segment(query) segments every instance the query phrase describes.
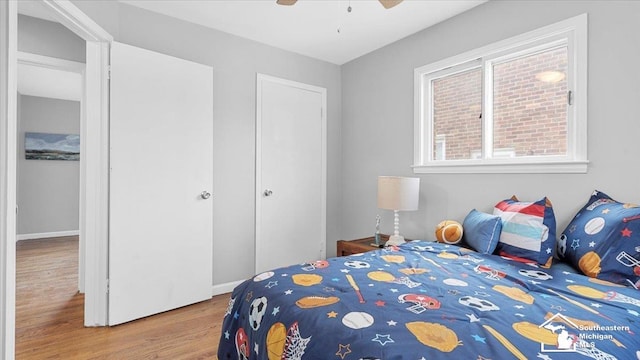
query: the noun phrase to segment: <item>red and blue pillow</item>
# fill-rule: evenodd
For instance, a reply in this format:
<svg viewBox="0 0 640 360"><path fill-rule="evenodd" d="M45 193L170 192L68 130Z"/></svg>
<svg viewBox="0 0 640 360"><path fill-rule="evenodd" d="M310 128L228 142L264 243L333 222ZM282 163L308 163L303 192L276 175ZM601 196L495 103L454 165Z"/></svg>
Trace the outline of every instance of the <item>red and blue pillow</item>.
<svg viewBox="0 0 640 360"><path fill-rule="evenodd" d="M502 229L496 250L499 255L519 261L536 263L546 267L551 266L556 242L556 224L555 217L551 203L546 197L534 202L523 202L514 197L501 201L495 205L493 214L502 217Z"/></svg>
<svg viewBox="0 0 640 360"><path fill-rule="evenodd" d="M588 276L620 284L640 286L640 206L634 204L618 202L602 192L594 191L589 200L573 219L562 233L558 242L557 251L558 257L565 260Z"/></svg>

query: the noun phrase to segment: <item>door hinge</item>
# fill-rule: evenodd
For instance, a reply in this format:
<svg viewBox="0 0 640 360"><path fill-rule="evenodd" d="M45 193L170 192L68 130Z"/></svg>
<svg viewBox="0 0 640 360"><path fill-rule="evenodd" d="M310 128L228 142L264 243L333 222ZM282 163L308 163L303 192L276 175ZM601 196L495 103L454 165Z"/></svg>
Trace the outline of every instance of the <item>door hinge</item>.
<svg viewBox="0 0 640 360"><path fill-rule="evenodd" d="M106 279L106 293L109 294L110 290L110 280L108 279Z"/></svg>
<svg viewBox="0 0 640 360"><path fill-rule="evenodd" d="M567 101L568 105L573 105L573 93L570 89L567 93Z"/></svg>
<svg viewBox="0 0 640 360"><path fill-rule="evenodd" d="M109 79L110 81L111 77L111 65L108 65L107 68L107 79Z"/></svg>

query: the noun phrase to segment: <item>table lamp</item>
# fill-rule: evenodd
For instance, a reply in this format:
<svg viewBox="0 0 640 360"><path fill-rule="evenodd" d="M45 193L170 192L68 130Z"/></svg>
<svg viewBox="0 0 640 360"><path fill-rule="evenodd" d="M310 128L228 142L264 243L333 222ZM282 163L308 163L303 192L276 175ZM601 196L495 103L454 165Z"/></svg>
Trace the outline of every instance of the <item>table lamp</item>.
<svg viewBox="0 0 640 360"><path fill-rule="evenodd" d="M387 246L392 245L399 245L404 243L404 237L399 234L399 211L411 211L418 210L419 194L419 190L420 178L389 176L378 176L378 187L377 200L378 208L390 210L394 210L394 234L389 239L386 244Z"/></svg>

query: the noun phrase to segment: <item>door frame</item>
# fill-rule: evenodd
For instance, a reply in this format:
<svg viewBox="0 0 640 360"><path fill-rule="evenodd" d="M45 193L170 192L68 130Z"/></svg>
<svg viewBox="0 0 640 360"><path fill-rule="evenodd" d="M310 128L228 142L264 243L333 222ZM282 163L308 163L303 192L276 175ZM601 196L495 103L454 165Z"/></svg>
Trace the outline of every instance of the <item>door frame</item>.
<svg viewBox="0 0 640 360"><path fill-rule="evenodd" d="M17 73L16 69L17 37L17 1L0 1L0 79L6 79L0 82L0 357L6 359L13 359L15 351L15 287L16 227L16 181L17 139Z"/></svg>
<svg viewBox="0 0 640 360"><path fill-rule="evenodd" d="M269 82L301 89L318 93L322 96L321 105L321 188L321 231L320 258L326 258L326 225L327 219L326 215L327 191L327 92L326 88L316 86L259 73L257 73L256 80L256 138L255 142L256 146L255 173L255 239L256 243L260 241L262 227L260 214L262 209L263 193L264 188L262 182L262 176L261 172L262 162L262 141L261 137L262 129L262 116L261 112L262 98L262 83ZM257 268L258 255L254 253L254 268Z"/></svg>
<svg viewBox="0 0 640 360"><path fill-rule="evenodd" d="M85 213L80 219L80 236L85 238L86 280L85 293L85 326L102 326L107 324L108 206L108 114L108 79L109 47L113 37L68 0L40 0L42 5L51 11L60 23L86 41L86 70L85 74L84 109L81 122L81 151L85 160L80 170L85 180L80 186L80 210ZM0 1L0 76L7 80L0 83L0 131L0 153L0 196L0 226L0 282L0 356L11 360L15 354L15 315L16 197L17 81L17 1Z"/></svg>

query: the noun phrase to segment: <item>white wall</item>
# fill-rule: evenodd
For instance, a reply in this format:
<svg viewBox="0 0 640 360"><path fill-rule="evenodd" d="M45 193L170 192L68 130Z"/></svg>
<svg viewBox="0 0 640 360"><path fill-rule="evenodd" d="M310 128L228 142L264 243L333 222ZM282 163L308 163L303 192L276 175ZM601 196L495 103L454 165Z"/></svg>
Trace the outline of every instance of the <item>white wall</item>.
<svg viewBox="0 0 640 360"><path fill-rule="evenodd" d="M71 101L19 95L18 123L17 198L19 211L17 215L17 233L19 239L36 235L74 232L78 232L79 206L79 161L43 160L26 160L24 147L25 137L25 132L34 132L64 134L80 134L80 103L76 101Z"/></svg>
<svg viewBox="0 0 640 360"><path fill-rule="evenodd" d="M588 150L590 163L587 174L520 175L516 174L421 175L420 211L401 214L401 230L408 238L432 238L435 225L443 219L455 219L461 221L472 208L490 212L495 203L514 194L523 200L535 200L547 195L553 203L558 224L557 231L561 232L578 209L582 207L594 189L598 189L621 201L640 202L638 189L640 137L640 70L640 1L572 1L490 1L456 17L346 64L342 68L342 143L343 165L341 182L343 191L342 211L344 215L342 234L345 238L361 237L373 233L376 213L383 215L383 231L392 232L392 213L376 209L376 179L378 175L412 175L413 144L413 70L417 67L455 55L583 13L589 16L589 37Z"/></svg>
<svg viewBox="0 0 640 360"><path fill-rule="evenodd" d="M212 195L214 206L214 285L241 280L254 274L255 150L255 112L256 74L261 73L327 88L328 96L328 192L327 215L327 255L335 255L335 241L339 239L340 220L340 202L341 136L340 111L341 107L340 70L338 66L299 55L235 36L116 2L92 1L73 1L75 5L91 17L113 35L117 41L212 66L214 73L214 181Z"/></svg>

